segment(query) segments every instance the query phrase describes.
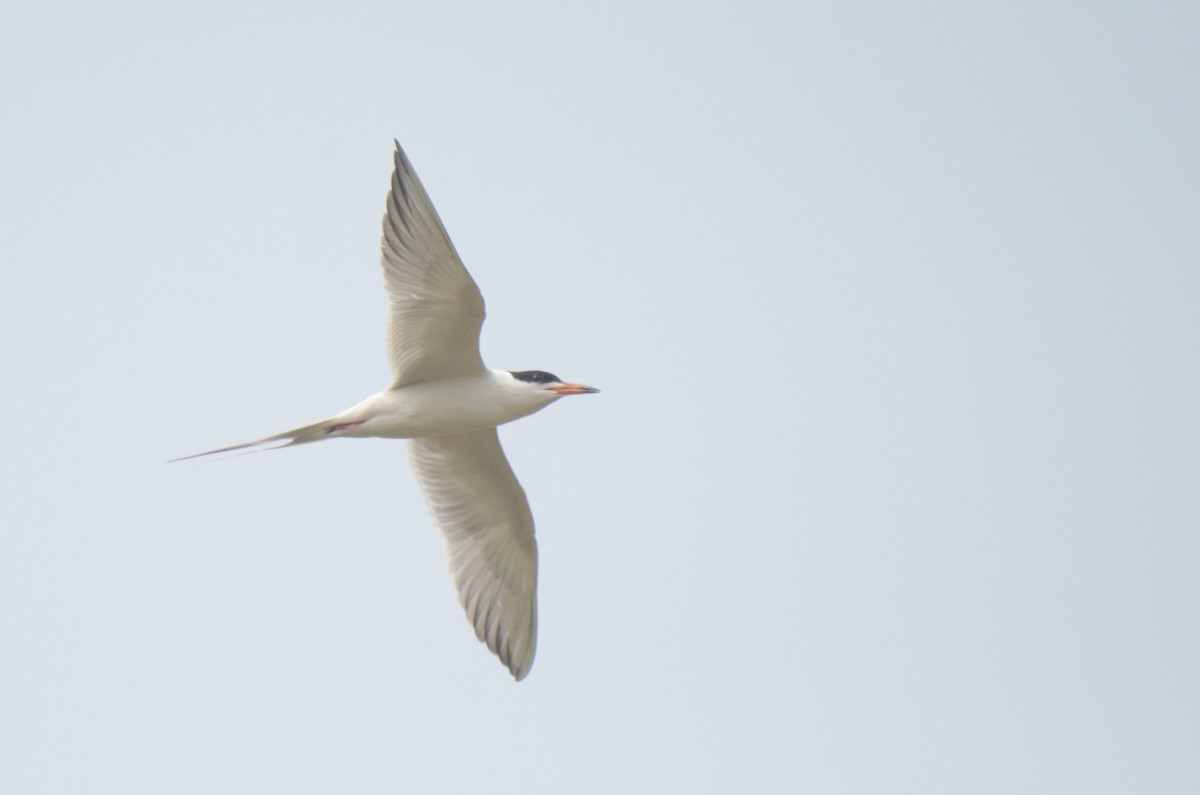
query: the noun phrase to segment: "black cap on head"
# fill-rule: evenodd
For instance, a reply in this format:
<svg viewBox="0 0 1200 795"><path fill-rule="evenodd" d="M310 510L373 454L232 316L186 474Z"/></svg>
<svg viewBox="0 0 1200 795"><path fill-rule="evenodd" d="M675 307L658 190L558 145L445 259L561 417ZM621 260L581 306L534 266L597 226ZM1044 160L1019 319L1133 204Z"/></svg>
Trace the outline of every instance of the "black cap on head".
<svg viewBox="0 0 1200 795"><path fill-rule="evenodd" d="M545 371L533 370L528 371L509 371L515 378L519 380L535 384L562 383L561 379L554 375Z"/></svg>

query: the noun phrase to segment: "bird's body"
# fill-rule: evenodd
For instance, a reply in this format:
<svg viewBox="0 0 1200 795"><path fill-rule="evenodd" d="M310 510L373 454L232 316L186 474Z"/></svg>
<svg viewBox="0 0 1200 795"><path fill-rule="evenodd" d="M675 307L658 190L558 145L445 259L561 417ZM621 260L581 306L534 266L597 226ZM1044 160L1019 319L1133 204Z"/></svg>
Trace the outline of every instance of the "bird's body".
<svg viewBox="0 0 1200 795"><path fill-rule="evenodd" d="M188 458L270 445L287 446L343 437L408 438L410 459L435 519L445 537L460 599L478 635L520 681L531 669L536 643L536 600L537 554L532 515L525 496L501 449L495 428L538 411L563 396L596 392L593 388L565 382L546 372L490 370L483 366L477 341L485 313L482 296L454 249L420 181L397 142L393 177L383 224L383 266L390 303L388 346L395 379L391 387L326 420L257 440L209 451Z"/></svg>
<svg viewBox="0 0 1200 795"><path fill-rule="evenodd" d="M404 439L441 435L493 428L531 414L557 399L559 395L543 390L528 390L508 371L488 370L482 375L424 381L378 392L324 422L326 437L374 437Z"/></svg>
<svg viewBox="0 0 1200 795"><path fill-rule="evenodd" d="M362 425L347 429L347 435L410 439L415 437L436 436L497 427L535 412L557 399L557 395L540 391L532 393L514 386L520 383L506 371L488 371L485 375L421 382L378 393L349 411L348 422L356 422L359 416L365 420Z"/></svg>

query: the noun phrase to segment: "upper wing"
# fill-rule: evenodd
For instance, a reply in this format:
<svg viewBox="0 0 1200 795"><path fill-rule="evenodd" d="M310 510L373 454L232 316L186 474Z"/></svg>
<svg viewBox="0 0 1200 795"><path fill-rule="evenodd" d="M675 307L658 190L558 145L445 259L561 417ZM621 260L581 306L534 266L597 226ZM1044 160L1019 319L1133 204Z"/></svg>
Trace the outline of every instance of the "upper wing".
<svg viewBox="0 0 1200 795"><path fill-rule="evenodd" d="M420 381L477 374L485 371L477 343L485 314L484 301L477 286L462 263L427 194L400 145L396 142L395 165L383 223L382 263L389 300L388 349L396 387Z"/></svg>
<svg viewBox="0 0 1200 795"><path fill-rule="evenodd" d="M495 428L467 433L409 439L411 461L432 513L445 538L459 598L479 638L506 665L518 681L525 677L532 666L536 643L536 600L537 552L532 515L525 494L504 455Z"/></svg>

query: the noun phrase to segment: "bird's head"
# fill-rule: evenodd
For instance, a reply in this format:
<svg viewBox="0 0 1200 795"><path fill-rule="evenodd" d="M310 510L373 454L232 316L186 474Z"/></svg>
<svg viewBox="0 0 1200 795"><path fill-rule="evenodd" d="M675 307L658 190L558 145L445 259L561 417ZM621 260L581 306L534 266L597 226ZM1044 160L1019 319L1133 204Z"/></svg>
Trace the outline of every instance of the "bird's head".
<svg viewBox="0 0 1200 795"><path fill-rule="evenodd" d="M536 390L546 394L549 399L570 395L598 393L598 389L573 383L565 382L554 375L544 371L533 370L529 371L510 371L510 375L525 389Z"/></svg>

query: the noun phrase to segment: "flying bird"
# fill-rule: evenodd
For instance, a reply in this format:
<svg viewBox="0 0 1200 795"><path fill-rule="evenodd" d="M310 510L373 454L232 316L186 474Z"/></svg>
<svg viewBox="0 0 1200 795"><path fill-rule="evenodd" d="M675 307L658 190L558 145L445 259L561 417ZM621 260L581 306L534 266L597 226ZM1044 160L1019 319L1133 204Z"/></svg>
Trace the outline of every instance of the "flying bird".
<svg viewBox="0 0 1200 795"><path fill-rule="evenodd" d="M407 438L411 463L437 526L444 536L460 601L478 636L520 682L529 672L534 659L537 630L537 551L532 514L524 491L508 463L497 434L497 427L545 408L562 397L599 392L539 370L509 371L488 369L482 361L478 341L485 313L483 296L458 255L428 195L398 141L383 223L382 265L389 302L388 351L394 379L390 387L325 420L256 440L187 456L176 461L251 448L269 449L345 437Z"/></svg>

